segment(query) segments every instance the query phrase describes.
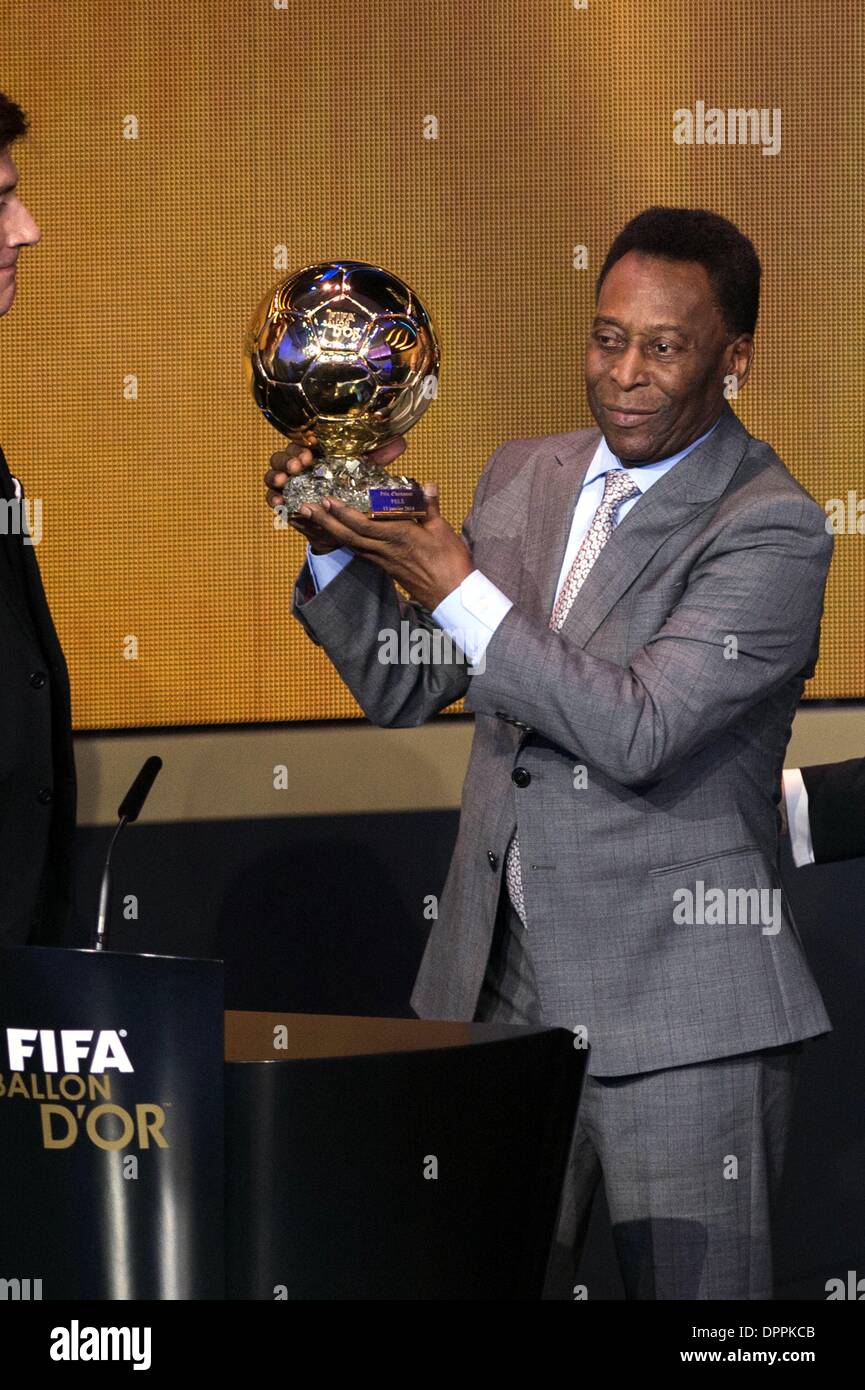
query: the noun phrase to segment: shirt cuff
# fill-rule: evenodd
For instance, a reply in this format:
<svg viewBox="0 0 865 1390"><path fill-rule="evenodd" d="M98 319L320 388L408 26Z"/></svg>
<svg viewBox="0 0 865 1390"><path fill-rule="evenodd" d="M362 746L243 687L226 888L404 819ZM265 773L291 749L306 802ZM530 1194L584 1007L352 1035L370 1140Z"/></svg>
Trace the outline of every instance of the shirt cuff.
<svg viewBox="0 0 865 1390"><path fill-rule="evenodd" d="M815 863L808 809L808 795L800 769L785 769L782 777L787 816L788 830L793 858L796 868Z"/></svg>
<svg viewBox="0 0 865 1390"><path fill-rule="evenodd" d="M315 587L315 592L318 593L350 563L355 556L354 552L348 547L341 547L333 551L314 555L308 543L307 548L307 560Z"/></svg>
<svg viewBox="0 0 865 1390"><path fill-rule="evenodd" d="M496 585L478 570L473 570L458 587L445 597L431 614L433 621L443 628L462 651L472 666L478 667L482 661L488 643L513 603Z"/></svg>

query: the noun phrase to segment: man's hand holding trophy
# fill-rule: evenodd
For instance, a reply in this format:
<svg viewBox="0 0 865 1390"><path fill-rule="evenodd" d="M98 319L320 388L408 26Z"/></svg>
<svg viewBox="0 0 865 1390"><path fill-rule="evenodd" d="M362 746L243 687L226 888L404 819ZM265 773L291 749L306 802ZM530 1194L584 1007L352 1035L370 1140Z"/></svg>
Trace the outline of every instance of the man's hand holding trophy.
<svg viewBox="0 0 865 1390"><path fill-rule="evenodd" d="M261 303L247 332L244 357L248 384L259 409L291 443L272 455L265 479L269 501L319 554L345 546L380 566L430 612L473 570L470 551L439 514L437 487L386 470L406 450L404 435L419 419L437 393L439 350L432 324L416 294L396 276L367 263L344 261L311 266L284 279Z"/></svg>

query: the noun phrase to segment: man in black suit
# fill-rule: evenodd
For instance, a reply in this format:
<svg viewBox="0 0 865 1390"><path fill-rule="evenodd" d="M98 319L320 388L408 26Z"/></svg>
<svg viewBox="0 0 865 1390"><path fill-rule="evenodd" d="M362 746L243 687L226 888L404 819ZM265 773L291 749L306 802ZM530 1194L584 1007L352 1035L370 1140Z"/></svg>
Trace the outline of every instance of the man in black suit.
<svg viewBox="0 0 865 1390"><path fill-rule="evenodd" d="M75 775L72 745L68 672L43 590L32 535L28 532L21 484L11 474L0 449L0 646L3 662L0 678L0 945L63 944L71 913L72 852L75 820ZM18 174L11 152L12 143L27 132L27 120L20 108L0 92L0 317L8 313L14 300L20 251L41 238L38 226L17 195Z"/></svg>
<svg viewBox="0 0 865 1390"><path fill-rule="evenodd" d="M865 856L865 759L851 759L837 763L785 770L783 777L784 803L794 861L798 868L810 863L827 863Z"/></svg>

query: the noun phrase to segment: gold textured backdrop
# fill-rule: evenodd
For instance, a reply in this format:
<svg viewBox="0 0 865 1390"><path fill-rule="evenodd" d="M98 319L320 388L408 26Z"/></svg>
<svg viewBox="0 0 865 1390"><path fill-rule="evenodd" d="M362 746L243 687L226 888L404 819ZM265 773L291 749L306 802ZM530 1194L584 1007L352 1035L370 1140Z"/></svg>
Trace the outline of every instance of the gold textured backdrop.
<svg viewBox="0 0 865 1390"><path fill-rule="evenodd" d="M443 359L440 396L410 439L411 471L440 481L445 513L459 524L484 461L500 440L590 425L581 383L581 353L593 306L593 280L610 240L626 219L652 202L708 207L732 218L753 238L765 268L755 370L737 408L750 431L770 441L817 500L865 494L863 455L862 34L858 3L661 0L496 0L495 5L397 0L152 0L0 4L4 39L0 86L26 107L33 132L16 150L24 197L43 229L43 242L21 258L18 303L0 326L0 435L12 469L43 504L44 535L37 552L71 670L76 724L81 729L356 716L358 708L289 613L291 584L302 554L299 536L273 529L260 479L277 438L245 394L240 357L243 328L261 295L279 276L280 247L290 268L337 256L371 261L395 270L418 289L440 331ZM837 538L818 674L807 693L818 698L865 696L864 536ZM673 111L708 106L781 109L782 149L675 144ZM572 267L574 245L588 246L588 270ZM123 399L128 374L138 376L138 400ZM138 637L138 659L123 658L126 636ZM123 138L126 117L138 118L138 139Z"/></svg>

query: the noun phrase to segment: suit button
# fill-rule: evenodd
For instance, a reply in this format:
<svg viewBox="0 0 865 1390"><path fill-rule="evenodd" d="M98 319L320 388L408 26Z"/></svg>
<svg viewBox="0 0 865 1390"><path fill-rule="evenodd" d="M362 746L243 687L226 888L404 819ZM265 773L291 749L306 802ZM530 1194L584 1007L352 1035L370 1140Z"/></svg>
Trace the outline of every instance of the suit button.
<svg viewBox="0 0 865 1390"><path fill-rule="evenodd" d="M29 679L31 686L35 689L41 689L46 683L47 678L45 672L37 670L30 674Z"/></svg>
<svg viewBox="0 0 865 1390"><path fill-rule="evenodd" d="M517 787L524 788L530 784L531 780L531 775L526 768L519 766L514 768L511 774L512 780Z"/></svg>
<svg viewBox="0 0 865 1390"><path fill-rule="evenodd" d="M487 856L491 869L496 870L498 863L498 856L491 850L487 850Z"/></svg>
<svg viewBox="0 0 865 1390"><path fill-rule="evenodd" d="M53 793L51 788L41 788L37 794L37 801L43 805L49 805L52 801L53 797Z"/></svg>

